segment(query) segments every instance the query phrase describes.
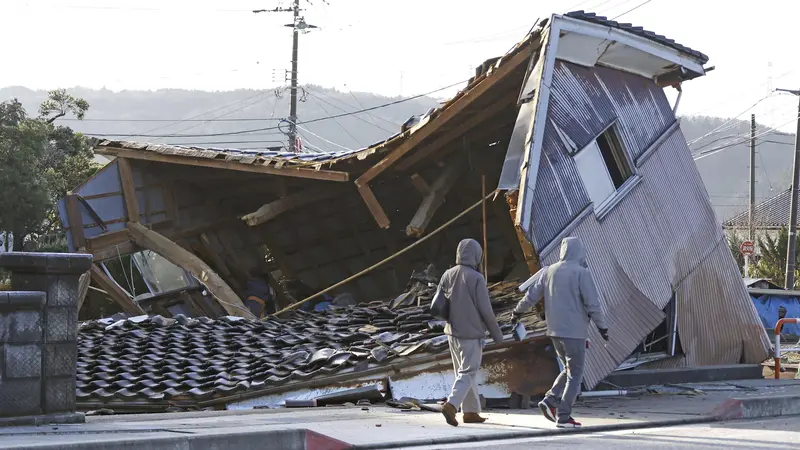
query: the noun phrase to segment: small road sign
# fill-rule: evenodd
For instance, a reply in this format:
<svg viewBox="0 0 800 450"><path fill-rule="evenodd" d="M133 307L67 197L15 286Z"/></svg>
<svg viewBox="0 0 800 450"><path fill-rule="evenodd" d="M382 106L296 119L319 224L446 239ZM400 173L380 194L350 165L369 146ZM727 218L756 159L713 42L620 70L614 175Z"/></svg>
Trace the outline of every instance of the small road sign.
<svg viewBox="0 0 800 450"><path fill-rule="evenodd" d="M751 241L743 241L740 246L740 250L744 256L750 256L754 254L754 243Z"/></svg>

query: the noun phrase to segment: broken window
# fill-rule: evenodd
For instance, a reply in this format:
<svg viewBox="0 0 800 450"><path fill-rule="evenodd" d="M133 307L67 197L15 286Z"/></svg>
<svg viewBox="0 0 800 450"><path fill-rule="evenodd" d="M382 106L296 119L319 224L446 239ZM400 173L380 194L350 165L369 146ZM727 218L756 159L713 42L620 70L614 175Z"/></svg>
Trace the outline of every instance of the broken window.
<svg viewBox="0 0 800 450"><path fill-rule="evenodd" d="M677 324L677 300L674 292L672 297L667 305L664 309L665 319L659 326L648 335L637 350L644 354L663 354L667 356L674 356L683 354L682 349L678 335Z"/></svg>
<svg viewBox="0 0 800 450"><path fill-rule="evenodd" d="M597 208L612 196L633 174L630 164L614 126L612 125L573 157L574 159L590 200Z"/></svg>

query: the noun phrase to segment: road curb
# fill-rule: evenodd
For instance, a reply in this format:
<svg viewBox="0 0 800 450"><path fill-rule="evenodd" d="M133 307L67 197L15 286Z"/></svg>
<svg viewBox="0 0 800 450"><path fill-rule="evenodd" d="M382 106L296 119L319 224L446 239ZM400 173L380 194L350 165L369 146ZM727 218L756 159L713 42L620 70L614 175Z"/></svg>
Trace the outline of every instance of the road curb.
<svg viewBox="0 0 800 450"><path fill-rule="evenodd" d="M462 435L439 438L409 440L402 442L391 442L371 444L354 445L349 449L356 450L372 450L441 445L500 440L505 440L577 434L582 434L680 426L718 422L732 420L778 417L785 416L800 415L800 396L775 396L749 397L728 399L713 410L711 414L681 419L588 426L577 429L552 429L521 431L509 431L489 434L471 435Z"/></svg>
<svg viewBox="0 0 800 450"><path fill-rule="evenodd" d="M550 429L522 431L510 431L488 434L451 436L442 438L420 439L401 442L392 442L371 444L353 445L350 450L374 450L426 446L453 444L487 441L519 439L539 437L549 437L561 435L581 434L641 429L666 427L695 424L709 423L721 420L712 416L699 416L691 418L660 421L588 426L576 429L560 429L556 428Z"/></svg>

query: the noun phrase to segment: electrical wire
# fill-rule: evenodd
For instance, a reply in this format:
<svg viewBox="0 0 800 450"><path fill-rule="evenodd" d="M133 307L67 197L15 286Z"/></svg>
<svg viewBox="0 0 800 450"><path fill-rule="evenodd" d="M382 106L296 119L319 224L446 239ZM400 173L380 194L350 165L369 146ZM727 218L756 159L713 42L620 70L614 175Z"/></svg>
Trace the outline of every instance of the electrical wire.
<svg viewBox="0 0 800 450"><path fill-rule="evenodd" d="M421 94L360 110L336 115L297 122L297 125L314 123L332 119L354 115L392 106L421 98L459 85L469 81L468 79ZM280 126L267 127L229 132L201 134L185 134L183 135L169 134L156 135L146 133L123 135L129 137L210 137L238 135L264 131L268 131L280 129ZM113 137L124 136L120 134L95 134L87 133L88 136L101 137ZM200 115L208 114L207 112ZM225 108L223 107L216 110ZM167 127L168 125L160 128Z"/></svg>
<svg viewBox="0 0 800 450"><path fill-rule="evenodd" d="M334 121L355 143L358 147L363 147L363 144L359 140L354 137L346 127L344 127L338 119L334 119ZM315 96L312 96L312 98L325 113L330 116L329 112Z"/></svg>
<svg viewBox="0 0 800 450"><path fill-rule="evenodd" d="M349 148L329 140L321 136L320 136L306 128L299 125L299 123L295 125L298 128L325 142L345 150L348 151L353 151L354 149Z"/></svg>
<svg viewBox="0 0 800 450"><path fill-rule="evenodd" d="M198 118L221 110L241 103L252 99L264 94L263 90L252 96L242 99L236 101L203 113L192 116L186 119L182 119L169 124L150 129L140 134L126 134L128 135L118 134L96 135L88 134L86 135L92 136L103 137L107 136L112 137L116 137L123 136L123 140L130 137L138 137L144 134L151 133L189 120L198 119Z"/></svg>
<svg viewBox="0 0 800 450"><path fill-rule="evenodd" d="M717 153L721 151L740 144L745 143L750 141L750 137L746 138L746 139L728 144L705 151L693 157L695 161ZM778 128L787 125L800 119L800 115L787 122L783 124L775 128ZM752 137L757 138L764 135L772 133L770 132L763 132Z"/></svg>
<svg viewBox="0 0 800 450"><path fill-rule="evenodd" d="M316 91L311 91L310 94L311 98L315 100L323 111L326 111L326 114L329 114L321 104L320 106L320 102L324 103L339 110L343 112L348 112L348 111L331 103L324 100L313 93ZM392 133L394 132L384 128L380 126L373 122L368 121L358 116L353 116L361 121L366 123L385 132ZM374 117L372 115L367 113L370 117ZM395 126L399 128L399 125L393 124ZM363 109L363 106L360 107Z"/></svg>

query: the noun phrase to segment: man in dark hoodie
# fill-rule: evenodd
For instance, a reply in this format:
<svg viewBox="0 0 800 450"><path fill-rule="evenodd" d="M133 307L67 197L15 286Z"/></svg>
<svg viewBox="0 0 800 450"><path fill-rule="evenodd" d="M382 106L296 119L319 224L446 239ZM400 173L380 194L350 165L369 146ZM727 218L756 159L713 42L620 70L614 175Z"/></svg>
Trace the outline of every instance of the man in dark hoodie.
<svg viewBox="0 0 800 450"><path fill-rule="evenodd" d="M492 309L486 282L483 276L478 270L483 254L481 246L474 239L465 239L459 243L456 255L456 265L445 272L440 281L439 287L449 300L449 317L445 329L448 340L456 377L449 397L441 411L449 425L458 426L456 415L459 405L463 412L463 422L468 423L483 423L486 419L480 416L480 403L477 388L476 376L481 363L483 349L487 329L495 342L502 342L503 336Z"/></svg>
<svg viewBox="0 0 800 450"><path fill-rule="evenodd" d="M562 239L560 261L543 269L538 273L538 277L514 310L512 321L517 321L517 315L530 309L544 297L548 337L550 336L563 369L539 406L546 418L556 423L558 428L574 428L582 426L571 415L573 405L580 391L583 377L589 319L595 323L603 339L608 340L608 330L605 317L599 302L597 289L587 266L585 252L581 241L574 236Z"/></svg>

